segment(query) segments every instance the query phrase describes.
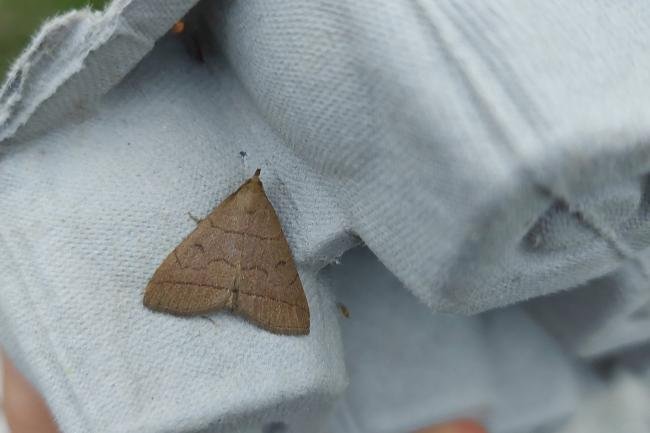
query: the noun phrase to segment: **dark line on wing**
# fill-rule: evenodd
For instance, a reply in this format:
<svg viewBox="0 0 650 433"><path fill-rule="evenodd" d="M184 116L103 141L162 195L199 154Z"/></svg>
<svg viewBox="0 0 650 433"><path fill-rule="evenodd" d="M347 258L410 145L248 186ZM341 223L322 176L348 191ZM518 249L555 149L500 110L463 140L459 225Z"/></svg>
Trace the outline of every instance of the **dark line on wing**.
<svg viewBox="0 0 650 433"><path fill-rule="evenodd" d="M269 274L267 270L261 267L257 266L250 266L248 267L242 267L241 270L244 271L248 271L255 270L259 271L263 273L268 277Z"/></svg>
<svg viewBox="0 0 650 433"><path fill-rule="evenodd" d="M308 308L305 307L301 305L291 303L287 301L282 300L270 296L257 294L240 290L238 293L243 295L261 299L268 300L287 305L297 308L301 309L304 311L309 312Z"/></svg>
<svg viewBox="0 0 650 433"><path fill-rule="evenodd" d="M168 284L181 285L201 287L207 287L212 288L218 290L224 290L228 291L232 289L223 286L219 286L210 284L203 284L190 282L178 281L170 281L164 280L166 281L153 281L150 283L157 284Z"/></svg>
<svg viewBox="0 0 650 433"><path fill-rule="evenodd" d="M174 248L173 253L178 264L181 268L182 270L184 267L180 259L178 256L177 251L177 249L175 249Z"/></svg>
<svg viewBox="0 0 650 433"><path fill-rule="evenodd" d="M296 274L292 281L285 287L289 287L298 279L299 275L296 271Z"/></svg>
<svg viewBox="0 0 650 433"><path fill-rule="evenodd" d="M237 265L234 264L225 259L221 258L212 259L207 262L205 266L201 267L192 266L188 265L183 265L175 252L176 259L181 269L201 270L205 270L210 264L220 262L224 263L230 267L237 269ZM269 274L267 270L261 267L253 265L253 266L239 268L243 271L248 271L255 270L259 271L263 273L268 277Z"/></svg>
<svg viewBox="0 0 650 433"><path fill-rule="evenodd" d="M256 238L262 240L279 240L282 238L282 234L272 237L268 237L255 234L251 233L238 231L234 230L229 230L224 228L217 225L209 218L207 218L212 228L215 228L225 233L230 234L238 234L242 236L248 236Z"/></svg>

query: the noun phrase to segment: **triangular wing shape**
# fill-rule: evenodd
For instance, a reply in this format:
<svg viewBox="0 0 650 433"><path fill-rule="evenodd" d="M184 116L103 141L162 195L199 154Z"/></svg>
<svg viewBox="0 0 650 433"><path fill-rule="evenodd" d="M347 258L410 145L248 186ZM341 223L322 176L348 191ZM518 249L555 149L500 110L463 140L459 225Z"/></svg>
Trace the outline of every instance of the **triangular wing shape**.
<svg viewBox="0 0 650 433"><path fill-rule="evenodd" d="M205 219L200 222L197 227L163 262L155 272L145 291L144 305L153 310L179 315L198 315L222 309L231 310L270 332L281 334L304 335L309 333L310 316L306 297L290 250L277 216L263 189L258 172L227 198Z"/></svg>

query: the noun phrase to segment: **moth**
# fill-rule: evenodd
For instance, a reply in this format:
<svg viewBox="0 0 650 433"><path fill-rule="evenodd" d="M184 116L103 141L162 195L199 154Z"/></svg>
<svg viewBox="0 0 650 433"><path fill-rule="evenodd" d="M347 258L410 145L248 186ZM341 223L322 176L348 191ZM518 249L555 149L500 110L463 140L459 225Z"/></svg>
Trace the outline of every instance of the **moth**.
<svg viewBox="0 0 650 433"><path fill-rule="evenodd" d="M202 315L220 310L228 310L273 333L291 335L308 335L310 328L310 313L305 293L288 244L276 213L264 190L259 170L222 202L204 219L200 221L194 231L173 250L156 270L145 290L143 302L148 309L178 315Z"/></svg>

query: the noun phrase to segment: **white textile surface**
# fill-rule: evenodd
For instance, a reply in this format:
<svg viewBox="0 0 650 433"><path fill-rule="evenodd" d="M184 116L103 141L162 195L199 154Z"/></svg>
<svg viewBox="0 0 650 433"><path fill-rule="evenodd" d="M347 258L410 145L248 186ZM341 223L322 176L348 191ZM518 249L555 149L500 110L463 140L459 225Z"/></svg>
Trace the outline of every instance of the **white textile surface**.
<svg viewBox="0 0 650 433"><path fill-rule="evenodd" d="M650 251L646 250L641 253L636 261L630 261L617 271L592 281L567 293L560 293L536 299L529 304L529 309L537 319L571 351L580 356L589 358L601 357L618 350L650 340L650 284L647 271L650 267Z"/></svg>
<svg viewBox="0 0 650 433"><path fill-rule="evenodd" d="M487 2L359 0L202 1L188 20L188 37L169 35L168 28L194 6L194 0L118 0L102 12L83 11L64 15L47 24L14 66L0 92L0 339L11 357L43 393L64 432L222 432L307 433L319 431L335 401L359 388L344 389L356 353L373 353L364 336L373 329L344 325L344 351L332 294L350 282L332 283L318 276L318 270L361 240L396 279L385 295L403 292L405 306L419 298L421 312L474 313L565 290L612 273L623 263L635 269L638 288L649 279L640 253L650 245L650 223L646 174L650 166L650 3L639 0L624 3L497 0ZM159 262L195 226L188 214L203 216L258 167L298 264L312 314L310 337L274 337L227 313L185 320L146 311L140 303L143 289ZM454 369L476 372L470 405L449 403L449 410L419 414L419 420L447 418L481 405L486 422L503 432L551 421L573 407L571 372L555 344L517 307L478 318L393 319L395 328L407 322L415 334L431 320L450 327L448 333L415 336L431 343L415 372L436 360L450 367L454 351L475 351L485 365L474 368L476 360L461 356ZM358 316L370 318L381 308L381 299L370 301L373 274L354 280ZM474 341L479 320L493 348L454 347L456 331ZM591 329L598 336L642 298L599 316ZM563 399L542 417L526 410L556 388ZM577 353L612 350L619 342L597 337L591 346L572 338ZM545 384L527 400L518 399L524 379ZM489 401L491 365L514 366L495 375L495 401ZM508 361L507 341L521 341L527 352ZM394 331L384 354L407 343ZM563 372L564 385L549 380L551 364ZM454 375L444 369L427 378L432 383ZM406 421L394 425L395 432L411 428ZM510 382L520 368L522 380ZM639 330L633 342L647 338Z"/></svg>
<svg viewBox="0 0 650 433"><path fill-rule="evenodd" d="M623 371L617 371L608 384L604 384L596 392L584 399L571 419L559 428L539 430L539 433L610 433L614 432L637 433L648 433L650 429L650 421L648 417L650 410L650 395L648 384L643 382L643 377Z"/></svg>
<svg viewBox="0 0 650 433"><path fill-rule="evenodd" d="M244 431L280 421L290 424L293 432L309 432L346 385L338 328L328 293L315 279L315 252L331 249L331 225L337 222L336 207L314 196L314 189L287 188L288 178L280 178L277 173L294 173L294 186L305 176L290 155L280 153L283 145L249 105L239 83L225 70L213 81L210 70L194 62L176 40L166 40L128 78L108 94L90 120L66 125L29 143L9 144L1 164L2 210L0 284L3 288L0 321L3 346L47 398L64 432ZM141 305L144 287L159 263L196 225L187 213L203 216L261 165L262 178L284 224L306 290L311 312L311 335L305 338L271 335L229 314L215 314L211 321L201 317L181 318L150 312ZM270 162L261 151L270 145L277 151ZM241 161L240 150L250 154L250 167ZM327 221L310 230L315 215ZM168 56L178 56L180 60L168 64Z"/></svg>
<svg viewBox="0 0 650 433"><path fill-rule="evenodd" d="M412 296L405 296L402 285L365 249L355 249L343 255L340 265L335 265L324 273L324 277L334 288L335 299L347 308L350 317L340 319L350 385L330 420L330 431L341 433L379 433L404 432L460 417L475 418L484 422L492 433L518 433L530 431L540 425L561 420L569 416L577 405L578 391L573 367L555 342L550 338L519 308L511 308L468 317L432 313Z"/></svg>

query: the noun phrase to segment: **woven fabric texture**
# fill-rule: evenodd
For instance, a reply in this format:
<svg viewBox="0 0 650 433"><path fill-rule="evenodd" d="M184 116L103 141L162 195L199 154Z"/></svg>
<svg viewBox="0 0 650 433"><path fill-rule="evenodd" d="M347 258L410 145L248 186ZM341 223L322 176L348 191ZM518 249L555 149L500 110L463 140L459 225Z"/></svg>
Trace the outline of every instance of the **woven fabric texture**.
<svg viewBox="0 0 650 433"><path fill-rule="evenodd" d="M341 335L334 296L349 296L370 324L389 298L414 320L394 319L414 330L440 326L449 331L422 335L434 358L419 357L419 372L435 360L441 374L421 382L434 384L463 370L477 374L466 405L450 402L448 411L439 408L440 394L411 414L423 420L479 413L499 433L553 421L575 406L572 371L558 347L528 315L530 311L573 352L588 358L647 340L648 271L645 257L650 238L647 171L650 166L650 49L650 6L641 0L612 5L590 0L537 2L504 0L467 4L451 1L205 1L119 0L101 12L76 11L48 22L13 66L0 95L0 342L16 363L44 394L64 432L318 432L336 401L351 401L364 382L354 368L357 355L404 347L403 333L393 332L382 349L365 345L376 330L369 326L346 324ZM274 337L227 313L182 320L143 309L141 292L158 264L195 225L188 213L202 217L258 168L294 254L313 315L309 338ZM361 241L377 266L395 277L381 290L385 298L372 301L374 266L354 282L355 295L338 291L350 282L323 278L319 270ZM544 306L491 312L477 318L428 317L425 313L477 313L578 287L553 299L567 309ZM528 361L503 362L494 351L512 339L528 345ZM375 429L369 414L391 401L408 402L397 396L365 402L356 424ZM451 348L449 341L482 340L478 327L495 346ZM542 417L530 408L554 392L562 396ZM187 36L169 35L171 24L189 12ZM523 369L530 382L516 381L498 365ZM571 315L589 310L590 324L571 325ZM525 401L519 383L544 384ZM452 351L475 353L484 363L481 369ZM548 380L551 365L567 380L558 383ZM411 428L405 420L394 424L395 430ZM620 289L625 295L615 303L608 302ZM346 393L347 363L353 383Z"/></svg>

